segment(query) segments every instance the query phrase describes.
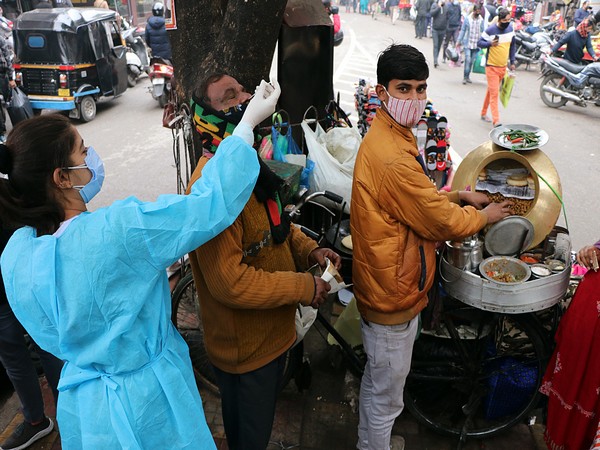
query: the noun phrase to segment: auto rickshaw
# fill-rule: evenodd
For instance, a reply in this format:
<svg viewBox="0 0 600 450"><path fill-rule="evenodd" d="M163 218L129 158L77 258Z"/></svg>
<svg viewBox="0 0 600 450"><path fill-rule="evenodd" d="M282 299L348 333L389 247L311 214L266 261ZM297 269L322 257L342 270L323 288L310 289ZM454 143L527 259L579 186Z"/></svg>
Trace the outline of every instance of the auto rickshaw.
<svg viewBox="0 0 600 450"><path fill-rule="evenodd" d="M126 48L117 24L115 12L107 9L81 8L57 8L33 10L22 14L14 23L15 77L17 83L29 97L34 112L38 113L43 109L68 111L69 117L88 122L94 119L96 112L96 102L101 98L114 98L120 96L127 88Z"/></svg>

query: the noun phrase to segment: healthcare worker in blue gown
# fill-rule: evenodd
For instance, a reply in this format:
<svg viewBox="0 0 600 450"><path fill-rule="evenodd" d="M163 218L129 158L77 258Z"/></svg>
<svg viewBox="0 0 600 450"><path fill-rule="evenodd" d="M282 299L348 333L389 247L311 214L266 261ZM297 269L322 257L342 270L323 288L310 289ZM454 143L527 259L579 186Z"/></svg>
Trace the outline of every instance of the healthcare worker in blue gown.
<svg viewBox="0 0 600 450"><path fill-rule="evenodd" d="M232 224L250 197L259 172L257 152L252 148L254 126L273 113L280 91L276 82L271 85L262 81L233 135L224 140L189 195L164 195L154 202L146 203L130 197L93 212L87 211L86 204L100 189L104 175L101 160L92 147L88 147L68 119L60 115L43 115L19 123L0 147L0 171L8 177L0 180L0 221L21 226L12 236L1 258L2 272L10 304L19 320L39 345L65 362L60 381L57 414L63 449L158 449L214 449L215 445L205 420L200 396L195 383L187 346L170 321L170 290L165 269L183 255L194 250Z"/></svg>

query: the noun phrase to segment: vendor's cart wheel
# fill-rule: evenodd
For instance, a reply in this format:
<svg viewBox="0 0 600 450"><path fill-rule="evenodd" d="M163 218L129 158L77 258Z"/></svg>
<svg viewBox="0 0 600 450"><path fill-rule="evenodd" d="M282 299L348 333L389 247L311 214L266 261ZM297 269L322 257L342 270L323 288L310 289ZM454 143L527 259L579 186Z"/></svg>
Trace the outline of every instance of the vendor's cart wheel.
<svg viewBox="0 0 600 450"><path fill-rule="evenodd" d="M96 114L96 103L93 97L88 95L82 98L78 106L80 114L81 121L86 122L90 122L95 118Z"/></svg>
<svg viewBox="0 0 600 450"><path fill-rule="evenodd" d="M196 382L219 396L219 391L215 374L209 359L204 342L204 331L201 318L200 305L191 270L177 284L172 295L172 322L188 345ZM287 353L283 376L280 389L284 388L296 373L302 364L303 346L301 342Z"/></svg>
<svg viewBox="0 0 600 450"><path fill-rule="evenodd" d="M450 312L445 312L441 327L448 337L441 337L423 332L415 343L411 369L405 388L405 401L407 408L419 422L438 432L466 439L492 436L522 421L537 404L539 396L538 390L548 355L538 331L526 315L512 315L492 313L462 306Z"/></svg>
<svg viewBox="0 0 600 450"><path fill-rule="evenodd" d="M548 106L554 108L562 107L566 104L568 100L560 95L554 94L550 92L544 91L544 86L547 86L562 90L564 90L567 85L560 83L563 78L561 74L555 73L551 73L544 78L540 86L540 95L543 102Z"/></svg>

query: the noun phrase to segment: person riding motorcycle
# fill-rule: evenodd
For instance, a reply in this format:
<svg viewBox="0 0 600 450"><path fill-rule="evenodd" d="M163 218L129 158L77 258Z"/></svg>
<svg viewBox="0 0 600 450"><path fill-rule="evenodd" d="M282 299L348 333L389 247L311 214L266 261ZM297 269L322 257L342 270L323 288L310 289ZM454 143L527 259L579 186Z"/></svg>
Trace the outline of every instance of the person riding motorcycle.
<svg viewBox="0 0 600 450"><path fill-rule="evenodd" d="M166 31L164 14L165 10L164 4L160 2L155 2L152 8L153 17L148 20L145 31L145 40L149 47L151 48L153 57L160 57L170 62L172 58L172 53L169 38Z"/></svg>
<svg viewBox="0 0 600 450"><path fill-rule="evenodd" d="M575 64L581 64L584 54L583 49L586 48L590 56L596 61L598 58L595 53L591 39L591 35L596 29L596 20L594 16L589 16L579 24L576 29L568 32L552 47L551 51L554 53L560 49L565 43L567 46L563 58Z"/></svg>

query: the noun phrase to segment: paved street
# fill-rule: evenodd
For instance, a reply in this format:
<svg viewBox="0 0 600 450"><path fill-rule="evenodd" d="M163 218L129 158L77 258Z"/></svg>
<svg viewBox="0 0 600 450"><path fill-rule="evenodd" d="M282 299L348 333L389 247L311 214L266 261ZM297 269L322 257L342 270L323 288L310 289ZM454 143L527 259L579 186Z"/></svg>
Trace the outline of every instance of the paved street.
<svg viewBox="0 0 600 450"><path fill-rule="evenodd" d="M102 192L91 203L92 210L129 195L134 195L144 200L152 200L162 193L175 192L175 173L171 145L171 131L161 127L162 111L146 90L149 82L146 77L116 101L100 103L96 120L86 124L76 124L88 145L93 145L105 161L107 175ZM542 149L551 157L560 175L574 249L595 241L600 234L596 226L600 221L600 195L595 189L600 151L598 140L600 108L568 106L557 110L546 107L539 97L538 72L519 70L513 97L506 110L501 108L501 122L506 123L526 123L544 128L550 134L550 142ZM274 444L269 448L334 449L352 449L356 438L357 414L353 412L343 371L331 367L329 351L317 329L312 329L307 336L307 349L312 365L313 384L309 390L299 394L292 385L285 390L279 403L273 437ZM376 58L379 52L392 42L410 43L419 48L432 63L432 39L414 40L413 22L399 21L393 27L388 18L346 14L340 9L345 36L343 44L336 49L334 88L341 93L342 107L356 116L353 97L355 83L361 78L375 79ZM487 139L491 126L479 120L481 106L486 89L484 75L473 74L473 85L462 86L462 68L452 68L441 63L438 69L431 69L428 94L436 106L447 117L452 128L452 146L461 157ZM543 448L540 440L541 426L529 427L523 424L500 436L484 441L473 440L467 444L466 449L531 450ZM397 421L394 431L407 437L407 450L456 448L456 441L435 435L419 425L405 412ZM202 390L207 419L220 448L225 448L218 400L213 394ZM7 400L0 398L0 433L8 433L7 425L18 423L18 402L14 395ZM35 450L60 448L54 434L43 442L30 448Z"/></svg>

